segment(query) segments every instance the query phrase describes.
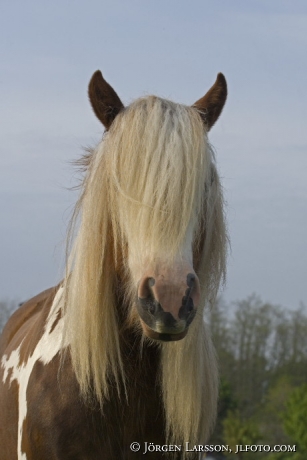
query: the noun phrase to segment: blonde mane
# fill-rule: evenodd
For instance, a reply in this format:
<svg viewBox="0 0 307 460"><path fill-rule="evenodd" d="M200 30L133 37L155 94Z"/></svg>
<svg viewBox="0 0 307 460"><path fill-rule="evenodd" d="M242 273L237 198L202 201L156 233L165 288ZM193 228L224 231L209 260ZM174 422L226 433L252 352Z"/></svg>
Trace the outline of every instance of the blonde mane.
<svg viewBox="0 0 307 460"><path fill-rule="evenodd" d="M195 269L199 277L202 296L201 305L185 339L170 343L161 343L160 379L169 441L179 443L205 443L215 419L218 382L215 357L209 333L203 321L203 308L215 299L220 283L224 278L227 240L224 218L222 191L214 160L202 119L196 109L151 96L136 101L118 115L100 143L87 159L88 165L68 236L69 242L76 235L69 258L64 282L65 302L65 340L69 341L73 367L83 396L88 397L94 392L102 407L104 400L108 399L110 381L115 381L119 393L122 386L127 386L121 348L121 335L124 325L119 324L118 309L122 308L126 321L126 328L134 328L136 334L142 334L135 306L136 291L140 271L147 260L163 255L171 260L181 254L188 234L193 244L195 257L198 261ZM118 305L118 293L119 279L123 286L124 305ZM155 346L144 337L143 346Z"/></svg>

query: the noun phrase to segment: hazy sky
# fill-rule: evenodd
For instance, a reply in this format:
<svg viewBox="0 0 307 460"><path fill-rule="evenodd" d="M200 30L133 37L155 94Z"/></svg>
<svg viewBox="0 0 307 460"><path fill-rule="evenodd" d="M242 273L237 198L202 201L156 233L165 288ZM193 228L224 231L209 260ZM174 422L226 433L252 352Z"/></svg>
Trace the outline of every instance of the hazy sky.
<svg viewBox="0 0 307 460"><path fill-rule="evenodd" d="M126 104L140 95L153 93L184 103L193 103L203 95L213 83L219 70L225 74L229 88L229 97L221 118L212 130L210 138L215 148L218 165L225 191L229 231L232 245L228 266L228 278L224 296L227 301L241 299L256 291L264 300L294 308L302 301L307 305L307 230L307 84L307 0L223 0L120 0L104 1L52 0L0 0L0 7L0 254L0 298L16 298L24 300L61 280L66 226L77 194L66 189L76 184L76 176L69 162L82 154L82 146L93 145L99 141L103 130L91 110L87 97L87 84L93 72L99 68Z"/></svg>

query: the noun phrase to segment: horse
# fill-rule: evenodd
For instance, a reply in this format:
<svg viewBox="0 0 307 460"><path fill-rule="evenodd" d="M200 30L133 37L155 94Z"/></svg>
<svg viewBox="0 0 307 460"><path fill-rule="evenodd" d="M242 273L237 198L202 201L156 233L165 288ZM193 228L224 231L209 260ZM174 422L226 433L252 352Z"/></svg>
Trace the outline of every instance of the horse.
<svg viewBox="0 0 307 460"><path fill-rule="evenodd" d="M224 75L219 73L211 89L191 107L154 96L141 97L125 108L116 92L106 81L99 70L90 79L88 94L94 112L105 128L102 139L96 148L90 149L77 161L83 172L79 198L74 209L67 235L67 263L62 281L55 287L47 290L21 305L9 320L1 335L0 396L0 460L136 460L146 454L153 459L199 458L215 422L218 390L218 376L216 360L209 329L204 320L204 309L213 303L220 285L225 279L228 240L222 190L215 159L207 134L220 115L227 97L227 85Z"/></svg>

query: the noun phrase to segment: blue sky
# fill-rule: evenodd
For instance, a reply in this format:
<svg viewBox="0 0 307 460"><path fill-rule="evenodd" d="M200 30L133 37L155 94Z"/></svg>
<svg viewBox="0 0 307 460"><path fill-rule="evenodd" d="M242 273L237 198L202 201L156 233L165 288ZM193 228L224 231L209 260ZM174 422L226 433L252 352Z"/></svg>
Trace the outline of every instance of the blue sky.
<svg viewBox="0 0 307 460"><path fill-rule="evenodd" d="M219 70L225 74L229 88L229 96L223 115L210 133L225 191L229 231L232 245L228 266L228 282L223 294L227 301L241 299L255 291L265 300L294 308L302 301L307 304L306 274L307 270L306 229L307 223L307 93L306 89L307 59L307 5L305 1L262 0L256 1L196 0L188 2L179 0L45 1L2 0L0 7L0 159L0 298L25 299L61 280L66 226L77 194L66 189L76 184L76 176L69 162L82 153L82 146L93 145L101 139L102 129L91 110L87 97L87 84L93 72L99 68L126 104L137 97L152 93L184 103L193 103L210 88Z"/></svg>

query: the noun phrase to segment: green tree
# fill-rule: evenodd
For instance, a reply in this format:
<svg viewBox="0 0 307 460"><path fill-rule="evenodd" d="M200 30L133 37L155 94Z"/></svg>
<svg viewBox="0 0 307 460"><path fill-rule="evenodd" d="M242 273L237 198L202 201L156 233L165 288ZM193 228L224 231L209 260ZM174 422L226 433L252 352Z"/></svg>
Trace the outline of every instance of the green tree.
<svg viewBox="0 0 307 460"><path fill-rule="evenodd" d="M210 444L223 444L223 420L227 417L228 413L236 409L237 407L237 403L233 396L233 392L229 383L223 376L220 382L219 390L218 409L217 420L216 424L215 429L210 440Z"/></svg>
<svg viewBox="0 0 307 460"><path fill-rule="evenodd" d="M288 442L288 438L283 428L282 415L285 409L286 402L294 387L293 387L290 376L284 375L274 384L269 387L266 395L264 404L260 405L256 415L261 433L265 439L267 444L273 445L278 444L285 444Z"/></svg>
<svg viewBox="0 0 307 460"><path fill-rule="evenodd" d="M228 454L231 458L235 458L239 460L249 459L251 454L250 452L239 452L235 454L237 449L237 445L253 445L261 442L261 437L260 433L256 423L252 420L243 420L239 415L238 411L234 411L228 413L227 417L223 420L223 443L229 445L233 453Z"/></svg>
<svg viewBox="0 0 307 460"><path fill-rule="evenodd" d="M286 404L286 408L283 415L284 428L290 439L297 445L298 451L301 456L302 460L306 458L307 446L307 384L303 384L292 392Z"/></svg>
<svg viewBox="0 0 307 460"><path fill-rule="evenodd" d="M269 376L269 350L273 326L274 307L268 303L263 303L257 295L253 295L244 300L236 303L236 309L234 317L230 324L231 347L235 362L229 379L235 391L235 396L239 402L239 408L245 419L252 417L256 409L262 401L267 390L267 384Z"/></svg>
<svg viewBox="0 0 307 460"><path fill-rule="evenodd" d="M262 302L258 296L252 295L246 299L235 303L231 306L227 305L220 299L209 314L210 327L218 359L221 378L220 399L216 429L212 438L218 445L223 437L223 424L228 417L229 411L237 410L242 421L253 420L262 434L262 441L270 445L279 444L288 440L280 413L284 410L284 404L293 388L307 382L307 322L306 307L302 304L299 309L288 311L277 306ZM236 406L230 407L234 401Z"/></svg>
<svg viewBox="0 0 307 460"><path fill-rule="evenodd" d="M297 386L307 382L307 324L306 307L302 304L299 309L289 312L280 310L276 311L274 329L274 333L270 356L270 364L272 379L278 380L284 375L291 376L292 383Z"/></svg>

